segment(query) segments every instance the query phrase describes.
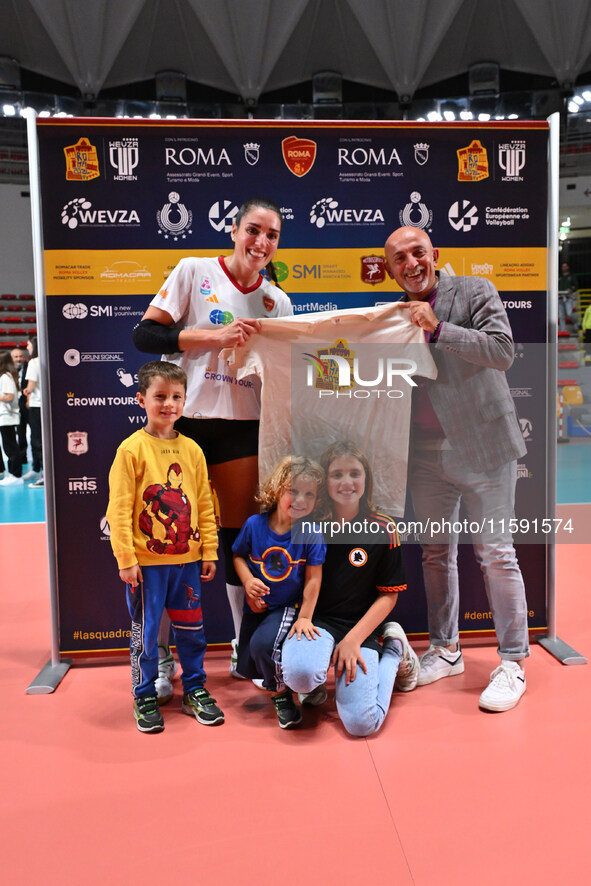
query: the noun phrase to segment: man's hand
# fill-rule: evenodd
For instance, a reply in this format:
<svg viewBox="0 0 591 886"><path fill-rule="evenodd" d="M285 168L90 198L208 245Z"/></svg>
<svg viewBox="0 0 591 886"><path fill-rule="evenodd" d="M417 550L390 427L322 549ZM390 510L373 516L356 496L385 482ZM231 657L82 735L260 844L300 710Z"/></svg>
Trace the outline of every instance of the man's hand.
<svg viewBox="0 0 591 886"><path fill-rule="evenodd" d="M427 301L412 301L401 303L402 307L408 309L410 322L421 328L426 332L433 333L437 327L439 322L429 302Z"/></svg>

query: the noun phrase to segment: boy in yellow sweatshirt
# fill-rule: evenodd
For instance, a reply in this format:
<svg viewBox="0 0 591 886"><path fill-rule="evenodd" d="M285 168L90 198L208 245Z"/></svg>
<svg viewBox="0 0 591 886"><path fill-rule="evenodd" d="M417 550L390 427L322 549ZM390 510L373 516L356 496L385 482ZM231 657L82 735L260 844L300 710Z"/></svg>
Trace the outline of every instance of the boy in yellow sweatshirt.
<svg viewBox="0 0 591 886"><path fill-rule="evenodd" d="M181 416L186 396L186 374L180 367L165 361L152 361L139 368L137 400L147 415L146 425L123 441L117 451L109 476L110 495L107 516L111 532L111 542L118 565L120 578L125 582L128 607L132 621L130 650L135 719L140 732L160 732L165 728L156 697L155 681L158 674L158 631L163 610L167 610L171 620L182 670L183 696L182 711L205 725L216 725L224 722L224 715L205 687L204 655L206 647L201 606L201 582L211 580L215 576L218 544L216 525L205 459L201 448L193 441L174 430L174 422Z"/></svg>

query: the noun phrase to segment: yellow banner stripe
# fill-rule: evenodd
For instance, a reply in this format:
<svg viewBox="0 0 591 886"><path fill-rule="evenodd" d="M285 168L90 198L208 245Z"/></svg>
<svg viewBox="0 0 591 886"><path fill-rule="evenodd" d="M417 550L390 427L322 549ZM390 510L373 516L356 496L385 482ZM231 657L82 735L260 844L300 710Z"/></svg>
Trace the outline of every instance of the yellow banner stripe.
<svg viewBox="0 0 591 886"><path fill-rule="evenodd" d="M92 295L124 297L128 294L156 294L165 279L181 258L196 254L194 250L45 250L46 295ZM285 249L278 252L276 262L279 271L287 274L280 281L283 289L292 294L369 292L379 301L381 296L400 291L396 283L387 276L373 285L362 278L362 260L373 255L383 259L383 246L372 249ZM499 291L542 291L546 289L546 267L547 257L545 248L482 248L470 249L440 249L438 268L457 276L482 276L492 281ZM199 256L217 256L219 250L199 250ZM378 280L383 272L379 261Z"/></svg>

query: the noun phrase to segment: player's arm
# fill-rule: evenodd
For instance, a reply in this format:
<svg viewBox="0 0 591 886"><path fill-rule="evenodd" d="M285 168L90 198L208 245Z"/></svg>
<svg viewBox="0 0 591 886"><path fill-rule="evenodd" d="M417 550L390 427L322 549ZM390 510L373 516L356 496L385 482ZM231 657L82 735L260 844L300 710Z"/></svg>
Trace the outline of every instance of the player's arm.
<svg viewBox="0 0 591 886"><path fill-rule="evenodd" d="M180 352L199 349L209 350L213 348L234 347L244 345L252 333L260 331L260 324L258 320L250 318L239 318L224 326L208 329L179 329L170 314L159 308L150 305L133 333L133 341L137 348L143 352L159 354Z"/></svg>

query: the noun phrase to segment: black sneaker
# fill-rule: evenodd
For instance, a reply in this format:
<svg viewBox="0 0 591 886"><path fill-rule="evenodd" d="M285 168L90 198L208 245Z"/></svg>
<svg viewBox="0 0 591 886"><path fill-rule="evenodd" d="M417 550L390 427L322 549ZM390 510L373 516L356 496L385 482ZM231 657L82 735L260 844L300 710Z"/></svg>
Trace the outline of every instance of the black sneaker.
<svg viewBox="0 0 591 886"><path fill-rule="evenodd" d="M279 695L274 696L272 700L275 707L280 727L283 729L292 728L301 722L302 718L301 710L297 707L293 699L292 693L289 690Z"/></svg>
<svg viewBox="0 0 591 886"><path fill-rule="evenodd" d="M159 710L156 696L145 696L134 700L134 706L133 711L136 721L137 729L142 732L148 733L152 732L155 733L164 731L164 720Z"/></svg>
<svg viewBox="0 0 591 886"><path fill-rule="evenodd" d="M220 708L215 705L216 699L212 698L206 688L196 688L183 695L182 712L195 717L198 721L204 725L216 725L224 722L224 714Z"/></svg>

